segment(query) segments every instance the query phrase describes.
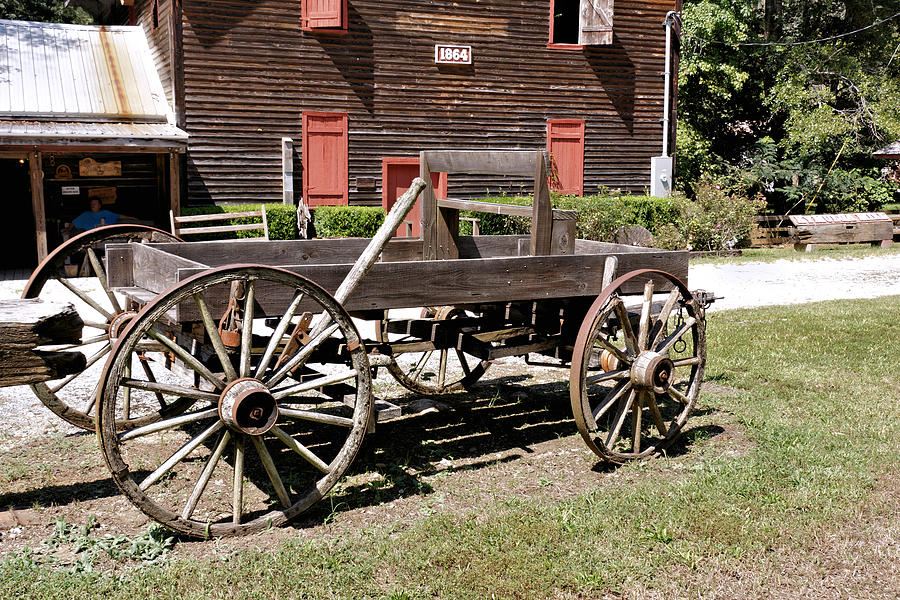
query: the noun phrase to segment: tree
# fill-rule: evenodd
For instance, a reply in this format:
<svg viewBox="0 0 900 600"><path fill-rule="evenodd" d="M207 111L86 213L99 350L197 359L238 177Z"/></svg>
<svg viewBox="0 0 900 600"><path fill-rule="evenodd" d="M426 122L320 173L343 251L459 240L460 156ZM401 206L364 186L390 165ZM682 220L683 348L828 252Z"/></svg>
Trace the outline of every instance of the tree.
<svg viewBox="0 0 900 600"><path fill-rule="evenodd" d="M73 6L67 6L64 0L0 0L0 15L3 19L48 22L87 24L93 23L93 19L84 9Z"/></svg>
<svg viewBox="0 0 900 600"><path fill-rule="evenodd" d="M878 3L871 0L829 0L813 3L796 0L766 0L754 6L732 0L685 1L679 105L679 159L686 157L679 169L691 182L704 172L728 173L751 179L758 190L766 194L774 210L859 210L874 207L890 197L891 186L879 179L880 162L870 156L874 150L900 137L900 2Z"/></svg>

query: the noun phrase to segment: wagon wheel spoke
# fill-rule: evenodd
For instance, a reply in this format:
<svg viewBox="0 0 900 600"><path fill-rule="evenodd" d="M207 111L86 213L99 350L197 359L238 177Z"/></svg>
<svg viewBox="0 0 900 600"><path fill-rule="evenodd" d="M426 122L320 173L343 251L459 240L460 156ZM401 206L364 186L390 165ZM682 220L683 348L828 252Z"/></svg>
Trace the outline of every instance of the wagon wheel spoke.
<svg viewBox="0 0 900 600"><path fill-rule="evenodd" d="M183 519L188 519L192 516L201 497L206 488L210 478L223 453L231 438L231 432L226 429L215 449L208 459L201 474L194 487L181 515Z"/></svg>
<svg viewBox="0 0 900 600"><path fill-rule="evenodd" d="M670 387L666 392L670 397L679 402L683 404L688 404L690 401L684 394L674 387Z"/></svg>
<svg viewBox="0 0 900 600"><path fill-rule="evenodd" d="M345 417L312 411L295 409L284 407L280 407L279 414L293 419L340 426L343 427L352 428L354 424L353 419Z"/></svg>
<svg viewBox="0 0 900 600"><path fill-rule="evenodd" d="M108 298L115 313L121 313L122 309L113 291L109 288L105 271L100 260L92 247L88 247L86 252L93 270L98 280L101 287Z"/></svg>
<svg viewBox="0 0 900 600"><path fill-rule="evenodd" d="M683 324L670 335L657 347L656 351L661 354L667 352L681 337L687 333L696 322L695 317L688 317Z"/></svg>
<svg viewBox="0 0 900 600"><path fill-rule="evenodd" d="M151 328L146 332L151 337L162 344L165 348L173 353L183 360L191 369L202 377L219 390L224 389L225 385L221 378L216 375L208 368L204 365L194 356L177 343L170 339L162 332L155 328Z"/></svg>
<svg viewBox="0 0 900 600"><path fill-rule="evenodd" d="M312 338L309 343L301 348L293 357L284 363L278 371L263 381L270 389L277 385L282 381L295 369L303 366L315 350L338 329L338 324L332 324Z"/></svg>
<svg viewBox="0 0 900 600"><path fill-rule="evenodd" d="M293 438L281 428L276 426L272 428L271 432L289 448L294 451L318 470L326 474L330 471L329 466L305 446Z"/></svg>
<svg viewBox="0 0 900 600"><path fill-rule="evenodd" d="M623 379L629 376L630 371L627 369L616 370L602 373L591 376L586 379L586 385L590 386L605 382L606 381Z"/></svg>
<svg viewBox="0 0 900 600"><path fill-rule="evenodd" d="M84 328L92 328L109 332L109 325L105 323L94 322L90 321L84 321Z"/></svg>
<svg viewBox="0 0 900 600"><path fill-rule="evenodd" d="M641 391L636 393L631 415L632 417L632 451L636 454L640 454L641 442L641 433L642 417L645 392Z"/></svg>
<svg viewBox="0 0 900 600"><path fill-rule="evenodd" d="M344 371L286 387L271 390L273 397L277 400L281 400L289 397L295 395L310 391L323 387L343 382L356 377L358 372L352 369Z"/></svg>
<svg viewBox="0 0 900 600"><path fill-rule="evenodd" d="M465 356L461 350L455 348L455 352L459 361L465 377L469 377L472 375L472 371Z"/></svg>
<svg viewBox="0 0 900 600"><path fill-rule="evenodd" d="M73 350L95 344L107 341L109 340L108 335L101 335L81 340L80 342L62 346L53 347L53 351L66 351Z"/></svg>
<svg viewBox="0 0 900 600"><path fill-rule="evenodd" d="M428 361L433 354L433 350L425 353L419 361L414 369L410 373L410 377L415 380L419 379Z"/></svg>
<svg viewBox="0 0 900 600"><path fill-rule="evenodd" d="M671 291L664 304L651 331L651 338L647 348L655 348L659 342L660 338L666 330L666 324L676 303L680 297L680 290L676 288Z"/></svg>
<svg viewBox="0 0 900 600"><path fill-rule="evenodd" d="M110 344L107 343L104 347L88 359L87 358L85 370L95 364L110 352L111 348ZM81 375L83 373L81 372L68 376L59 383L49 388L52 393L58 392Z"/></svg>
<svg viewBox="0 0 900 600"><path fill-rule="evenodd" d="M233 524L240 525L243 511L244 477L245 436L239 434L236 435L234 453L234 465L232 497L232 512L233 516L232 520Z"/></svg>
<svg viewBox="0 0 900 600"><path fill-rule="evenodd" d="M200 293L194 293L193 299L199 311L208 336L215 352L223 368L227 380L231 381L237 378L237 374L232 364L231 360L225 347L206 301Z"/></svg>
<svg viewBox="0 0 900 600"><path fill-rule="evenodd" d="M291 506L290 497L278 472L273 460L264 443L261 437L257 436L251 436L251 440L255 448L266 473L275 490L277 496L282 505L286 508Z"/></svg>
<svg viewBox="0 0 900 600"><path fill-rule="evenodd" d="M182 446L139 484L139 489L145 491L169 471L218 431L224 427L223 422L217 421L210 426L200 434L187 442Z"/></svg>
<svg viewBox="0 0 900 600"><path fill-rule="evenodd" d="M650 391L647 395L647 403L654 423L660 435L664 438L668 435L668 431L658 406L655 393Z"/></svg>
<svg viewBox="0 0 900 600"><path fill-rule="evenodd" d="M644 289L644 294L639 322L639 328L637 348L642 351L647 349L650 330L651 311L654 286L652 278L646 282Z"/></svg>
<svg viewBox="0 0 900 600"><path fill-rule="evenodd" d="M271 336L261 359L254 374L255 378L261 378L270 364L278 345L281 341L291 323L304 298L303 292L297 292L280 320Z"/></svg>
<svg viewBox="0 0 900 600"><path fill-rule="evenodd" d="M151 383L157 383L156 378L150 366L149 360L141 355L139 355L138 358L147 379ZM161 391L157 390L147 390L150 391L154 391L158 403L161 409L165 409L168 405Z"/></svg>
<svg viewBox="0 0 900 600"><path fill-rule="evenodd" d="M618 408L614 418L614 425L607 437L605 444L606 447L612 449L617 441L623 425L634 402L636 391L630 390L625 400L620 400Z"/></svg>
<svg viewBox="0 0 900 600"><path fill-rule="evenodd" d="M621 298L617 296L614 299L614 310L619 320L620 326L624 336L628 357L634 357L637 353L638 342L633 330L628 313Z"/></svg>
<svg viewBox="0 0 900 600"><path fill-rule="evenodd" d="M115 316L95 301L85 292L84 292L64 277L56 277L55 280L86 304L107 319L111 319Z"/></svg>
<svg viewBox="0 0 900 600"><path fill-rule="evenodd" d="M183 414L176 417L165 419L148 424L123 433L119 434L119 440L124 441L171 429L217 417L218 413L216 408L196 412Z"/></svg>
<svg viewBox="0 0 900 600"><path fill-rule="evenodd" d="M250 279L247 286L243 318L243 324L240 351L240 377L249 377L251 366L252 327L253 326L255 299L255 289L256 279Z"/></svg>
<svg viewBox="0 0 900 600"><path fill-rule="evenodd" d="M443 349L442 348L439 361L438 387L444 387L446 379L447 369L447 363L449 352L447 349Z"/></svg>
<svg viewBox="0 0 900 600"><path fill-rule="evenodd" d="M624 394L631 391L632 385L630 381L620 382L616 387L609 391L603 401L593 410L592 415L595 422L599 419L614 405L619 402Z"/></svg>
<svg viewBox="0 0 900 600"><path fill-rule="evenodd" d="M675 368L678 368L688 366L693 366L701 364L703 359L697 355L692 357L675 360L673 362Z"/></svg>
<svg viewBox="0 0 900 600"><path fill-rule="evenodd" d="M123 387L123 406L122 410L124 420L130 419L131 413L131 398L132 396L130 387ZM131 365L126 365L123 371L124 378L131 378Z"/></svg>

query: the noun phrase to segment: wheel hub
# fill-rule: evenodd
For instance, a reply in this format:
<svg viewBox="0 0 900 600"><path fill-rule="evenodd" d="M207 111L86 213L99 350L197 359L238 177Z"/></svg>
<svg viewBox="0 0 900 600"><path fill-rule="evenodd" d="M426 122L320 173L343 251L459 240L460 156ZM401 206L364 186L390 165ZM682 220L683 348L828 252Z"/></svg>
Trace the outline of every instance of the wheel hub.
<svg viewBox="0 0 900 600"><path fill-rule="evenodd" d="M631 371L632 381L636 388L651 389L659 393L663 393L671 386L674 373L674 363L667 357L654 351L646 351L640 353L634 362Z"/></svg>
<svg viewBox="0 0 900 600"><path fill-rule="evenodd" d="M220 417L225 424L233 430L242 433L259 436L267 432L274 426L279 414L277 402L264 384L256 379L244 378L235 380L224 390L220 397L218 409Z"/></svg>

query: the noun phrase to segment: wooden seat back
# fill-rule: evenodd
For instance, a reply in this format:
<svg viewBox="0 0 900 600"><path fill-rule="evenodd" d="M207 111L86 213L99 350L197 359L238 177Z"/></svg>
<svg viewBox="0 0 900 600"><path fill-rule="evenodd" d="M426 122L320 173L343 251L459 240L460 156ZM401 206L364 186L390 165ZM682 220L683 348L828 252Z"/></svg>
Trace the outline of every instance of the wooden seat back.
<svg viewBox="0 0 900 600"><path fill-rule="evenodd" d="M245 231L263 231L262 239L269 240L269 233L265 207L261 206L258 210L232 213L220 213L186 216L175 216L173 211L170 211L170 223L172 233L184 239L186 236ZM245 218L258 219L258 222L235 224L216 225L215 223L229 221L236 218ZM261 239L259 236L250 238L237 238L240 240ZM185 227L184 224L200 224Z"/></svg>

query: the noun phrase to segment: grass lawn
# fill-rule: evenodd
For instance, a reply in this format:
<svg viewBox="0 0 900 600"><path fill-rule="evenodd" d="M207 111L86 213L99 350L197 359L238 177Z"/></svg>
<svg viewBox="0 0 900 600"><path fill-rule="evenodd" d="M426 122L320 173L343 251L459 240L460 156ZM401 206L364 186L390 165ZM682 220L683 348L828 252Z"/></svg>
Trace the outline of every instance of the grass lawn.
<svg viewBox="0 0 900 600"><path fill-rule="evenodd" d="M167 558L151 550L163 542L149 534L130 540L150 552L144 565L125 570L93 565L99 572L75 572L59 568L22 549L0 561L0 598L229 598L382 598L386 599L583 598L883 598L900 596L900 530L895 519L900 506L900 390L895 345L900 338L900 297L715 313L709 317L709 362L699 408L689 422L686 449L663 458L615 469L574 466L571 474L548 474L534 492L501 493L481 480L483 488L468 490L472 501L454 510L430 510L353 527L319 526L315 537L301 535L276 544L221 552L218 540L195 544L193 553ZM597 482L576 493L552 495L553 476L594 478ZM431 475L421 493L433 499L449 493L447 473ZM91 539L91 533L57 525L58 539ZM577 449L578 436L572 423L559 442Z"/></svg>

